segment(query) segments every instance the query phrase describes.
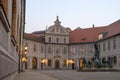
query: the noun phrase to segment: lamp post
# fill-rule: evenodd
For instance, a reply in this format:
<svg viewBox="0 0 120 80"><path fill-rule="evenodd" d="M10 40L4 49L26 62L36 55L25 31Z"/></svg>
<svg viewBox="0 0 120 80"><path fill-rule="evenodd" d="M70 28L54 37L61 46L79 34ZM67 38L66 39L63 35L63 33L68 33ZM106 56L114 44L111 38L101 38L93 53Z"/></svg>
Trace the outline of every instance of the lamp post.
<svg viewBox="0 0 120 80"><path fill-rule="evenodd" d="M24 72L24 69L27 69L27 56L28 46L25 46L24 49L24 51L22 55L22 69Z"/></svg>

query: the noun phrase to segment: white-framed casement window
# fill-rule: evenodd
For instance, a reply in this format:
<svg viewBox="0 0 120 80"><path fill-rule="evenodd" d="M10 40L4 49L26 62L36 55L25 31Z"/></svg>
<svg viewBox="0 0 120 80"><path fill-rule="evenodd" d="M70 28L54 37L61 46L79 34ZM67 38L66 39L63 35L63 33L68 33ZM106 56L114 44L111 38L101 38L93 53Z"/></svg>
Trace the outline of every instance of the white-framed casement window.
<svg viewBox="0 0 120 80"><path fill-rule="evenodd" d="M85 46L81 45L79 51L80 49L80 54L83 54L85 50L84 51L84 47Z"/></svg>
<svg viewBox="0 0 120 80"><path fill-rule="evenodd" d="M71 48L71 54L75 54L75 47L73 45Z"/></svg>
<svg viewBox="0 0 120 80"><path fill-rule="evenodd" d="M67 47L64 47L63 50L63 54L67 54Z"/></svg>
<svg viewBox="0 0 120 80"><path fill-rule="evenodd" d="M89 54L94 54L94 46L95 45L91 44L89 46Z"/></svg>

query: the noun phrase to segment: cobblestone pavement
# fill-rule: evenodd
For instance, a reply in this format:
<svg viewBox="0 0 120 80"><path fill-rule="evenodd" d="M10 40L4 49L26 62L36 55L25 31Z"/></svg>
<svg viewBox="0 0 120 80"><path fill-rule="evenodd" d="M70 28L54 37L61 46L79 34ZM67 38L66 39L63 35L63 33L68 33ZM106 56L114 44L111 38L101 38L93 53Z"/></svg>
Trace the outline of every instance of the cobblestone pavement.
<svg viewBox="0 0 120 80"><path fill-rule="evenodd" d="M52 77L48 76L37 71L37 72L34 70L28 70L24 72L22 72L16 76L14 80L59 80Z"/></svg>
<svg viewBox="0 0 120 80"><path fill-rule="evenodd" d="M28 70L24 72L22 72L16 76L14 80L120 80L120 72L78 72L75 70Z"/></svg>
<svg viewBox="0 0 120 80"><path fill-rule="evenodd" d="M120 80L120 72L79 72L75 70L37 70L37 71L49 76L56 78L60 80Z"/></svg>

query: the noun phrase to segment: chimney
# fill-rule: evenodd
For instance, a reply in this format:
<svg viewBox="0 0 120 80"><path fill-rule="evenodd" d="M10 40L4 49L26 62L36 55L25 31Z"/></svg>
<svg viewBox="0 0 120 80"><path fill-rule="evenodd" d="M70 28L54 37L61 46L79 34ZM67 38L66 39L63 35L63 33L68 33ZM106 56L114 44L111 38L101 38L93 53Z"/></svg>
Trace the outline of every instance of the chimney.
<svg viewBox="0 0 120 80"><path fill-rule="evenodd" d="M95 26L93 23L92 27L94 28Z"/></svg>

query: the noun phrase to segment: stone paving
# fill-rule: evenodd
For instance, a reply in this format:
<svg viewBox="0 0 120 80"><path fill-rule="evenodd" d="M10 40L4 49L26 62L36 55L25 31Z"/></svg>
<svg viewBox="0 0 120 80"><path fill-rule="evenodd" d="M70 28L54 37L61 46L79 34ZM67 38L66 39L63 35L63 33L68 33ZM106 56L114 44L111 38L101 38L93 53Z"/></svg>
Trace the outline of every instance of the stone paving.
<svg viewBox="0 0 120 80"><path fill-rule="evenodd" d="M39 72L37 72L30 70L26 70L28 71L22 72L16 76L14 80L59 80L52 77L46 75Z"/></svg>
<svg viewBox="0 0 120 80"><path fill-rule="evenodd" d="M14 80L120 80L120 72L79 72L75 70L28 70L24 72L22 72L16 76Z"/></svg>

